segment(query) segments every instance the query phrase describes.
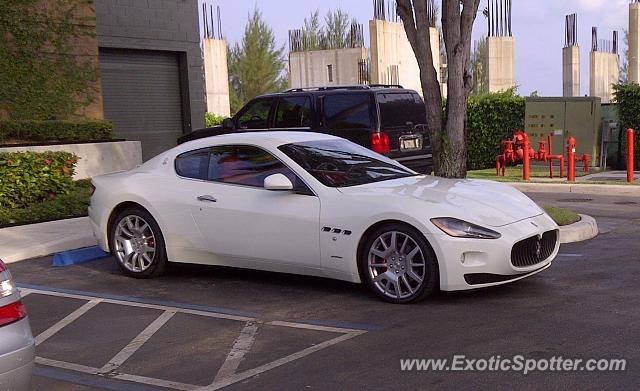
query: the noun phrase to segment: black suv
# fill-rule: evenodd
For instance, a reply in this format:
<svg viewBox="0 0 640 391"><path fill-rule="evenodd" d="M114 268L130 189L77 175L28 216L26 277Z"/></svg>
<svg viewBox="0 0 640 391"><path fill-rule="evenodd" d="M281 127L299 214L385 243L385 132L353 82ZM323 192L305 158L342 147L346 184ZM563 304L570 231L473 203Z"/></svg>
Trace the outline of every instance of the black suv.
<svg viewBox="0 0 640 391"><path fill-rule="evenodd" d="M223 125L194 131L179 138L178 144L195 139L237 131L282 130L311 131L329 134L344 138L390 157L419 172L430 172L432 167L431 143L425 126L426 112L424 104L417 92L394 85L356 85L312 88L298 88L279 93L269 94L257 97L250 101L232 118L226 119Z"/></svg>

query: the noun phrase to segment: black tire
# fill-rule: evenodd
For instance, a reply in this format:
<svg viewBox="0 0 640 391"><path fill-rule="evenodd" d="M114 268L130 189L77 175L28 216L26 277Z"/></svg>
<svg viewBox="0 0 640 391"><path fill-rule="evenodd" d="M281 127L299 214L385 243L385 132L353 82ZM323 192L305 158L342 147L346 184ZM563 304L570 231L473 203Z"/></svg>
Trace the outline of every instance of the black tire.
<svg viewBox="0 0 640 391"><path fill-rule="evenodd" d="M419 231L408 225L397 223L391 223L380 227L369 234L364 243L359 259L362 278L369 288L379 297L388 302L398 304L407 304L423 300L439 289L439 271L437 259L431 246ZM424 268L417 268L422 274L414 272L414 276L423 277L421 282L412 279L407 272L404 282L398 284L407 286L406 282L415 283L413 294L405 287L406 297L389 296L390 290L385 294L381 289L380 284L384 285L383 281L389 281L384 277L377 285L374 281L373 271L369 268L370 251L379 239L385 235L389 235L389 243L391 244L391 233L395 231L397 236L401 238L397 233L404 234L413 240L412 247L415 243L420 250L424 264ZM391 267L374 268L380 275L387 271L392 271ZM408 254L402 254L404 259L400 260L407 269L411 261L406 260ZM395 269L397 273L405 274L403 270L399 269L400 265L396 265ZM382 262L388 262L387 266L391 264L391 258ZM403 289L400 287L401 295Z"/></svg>
<svg viewBox="0 0 640 391"><path fill-rule="evenodd" d="M114 256L114 260L122 272L126 275L136 278L152 278L162 275L165 271L168 263L167 259L165 243L162 233L156 221L150 213L141 207L130 207L118 213L112 221L109 231L109 244L111 252ZM116 238L116 233L120 222L125 218L134 216L140 218L148 224L153 234L154 239L155 251L151 259L151 263L146 269L139 271L134 271L124 265L117 253Z"/></svg>

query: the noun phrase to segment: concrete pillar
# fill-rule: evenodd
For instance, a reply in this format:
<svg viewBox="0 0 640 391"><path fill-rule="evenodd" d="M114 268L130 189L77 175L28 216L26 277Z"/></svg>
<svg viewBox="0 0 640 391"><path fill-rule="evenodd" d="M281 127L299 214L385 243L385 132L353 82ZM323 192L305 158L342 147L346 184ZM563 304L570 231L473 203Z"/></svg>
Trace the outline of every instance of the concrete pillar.
<svg viewBox="0 0 640 391"><path fill-rule="evenodd" d="M628 81L633 82L640 83L640 3L631 3L629 6L628 54Z"/></svg>
<svg viewBox="0 0 640 391"><path fill-rule="evenodd" d="M488 58L488 67L487 71L488 87L489 92L496 92L503 91L516 86L515 77L515 38L506 36L492 36L487 38Z"/></svg>
<svg viewBox="0 0 640 391"><path fill-rule="evenodd" d="M215 39L203 38L204 61L205 81L206 91L207 111L218 116L229 117L230 113L229 83L227 63L227 46L226 41Z"/></svg>
<svg viewBox="0 0 640 391"><path fill-rule="evenodd" d="M390 84L395 81L393 77L397 76L397 82L406 88L415 90L422 96L422 90L418 63L403 26L401 23L379 20L371 20L369 24L370 36L371 66L372 84ZM432 61L436 70L438 81L441 82L440 57L440 42L439 31L433 27L428 30L432 49Z"/></svg>
<svg viewBox="0 0 640 391"><path fill-rule="evenodd" d="M580 50L579 46L571 46L563 48L563 97L576 97L581 95L580 88L580 81L581 75L580 71L581 67L580 60Z"/></svg>
<svg viewBox="0 0 640 391"><path fill-rule="evenodd" d="M360 63L363 61L368 61L368 50L365 48L347 48L341 49L289 52L289 83L291 88L297 88L316 87L330 85L347 85L360 84L362 77L367 75L360 75Z"/></svg>
<svg viewBox="0 0 640 391"><path fill-rule="evenodd" d="M613 85L617 83L619 78L619 58L618 54L598 51L592 51L590 54L590 96L595 97L600 97L603 103L610 103L613 98Z"/></svg>

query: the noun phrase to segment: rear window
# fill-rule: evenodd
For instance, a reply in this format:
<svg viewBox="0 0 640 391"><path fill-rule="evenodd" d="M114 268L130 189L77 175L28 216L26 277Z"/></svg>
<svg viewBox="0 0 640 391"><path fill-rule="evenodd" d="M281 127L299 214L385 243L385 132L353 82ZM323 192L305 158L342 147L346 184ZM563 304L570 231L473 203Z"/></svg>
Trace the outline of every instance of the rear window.
<svg viewBox="0 0 640 391"><path fill-rule="evenodd" d="M380 114L381 129L406 126L407 122L411 122L415 125L420 124L425 124L426 120L426 109L423 101L417 93L379 93L377 97Z"/></svg>
<svg viewBox="0 0 640 391"><path fill-rule="evenodd" d="M325 96L323 101L325 124L328 129L335 130L362 129L372 129L371 108L371 100L369 94L333 94Z"/></svg>

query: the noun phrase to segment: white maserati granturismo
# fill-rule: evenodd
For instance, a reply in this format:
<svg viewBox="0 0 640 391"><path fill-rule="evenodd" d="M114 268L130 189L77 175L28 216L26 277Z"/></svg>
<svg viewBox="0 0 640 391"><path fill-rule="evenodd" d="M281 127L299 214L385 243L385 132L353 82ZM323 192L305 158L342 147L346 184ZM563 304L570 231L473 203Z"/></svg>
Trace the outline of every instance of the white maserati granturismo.
<svg viewBox="0 0 640 391"><path fill-rule="evenodd" d="M89 213L100 247L113 255L122 272L133 277L147 278L162 274L168 262L219 265L327 277L367 284L378 296L390 302L405 303L424 298L436 290L459 290L484 287L515 281L535 274L549 267L559 248L557 224L527 197L508 185L483 180L452 180L418 174L396 162L344 139L317 133L284 131L227 134L188 142L161 154L133 170L96 177Z"/></svg>

